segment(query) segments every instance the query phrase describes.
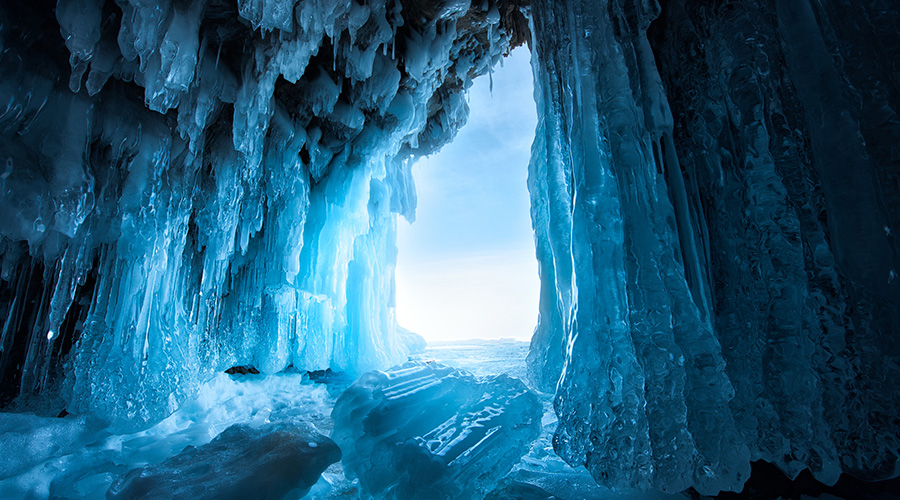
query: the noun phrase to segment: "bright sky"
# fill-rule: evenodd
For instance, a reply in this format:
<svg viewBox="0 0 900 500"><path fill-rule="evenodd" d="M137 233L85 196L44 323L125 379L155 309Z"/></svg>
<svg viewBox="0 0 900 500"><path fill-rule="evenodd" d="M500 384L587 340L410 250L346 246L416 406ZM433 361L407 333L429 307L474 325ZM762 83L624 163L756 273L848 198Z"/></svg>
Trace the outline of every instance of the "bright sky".
<svg viewBox="0 0 900 500"><path fill-rule="evenodd" d="M467 125L460 130L455 140L431 157L420 160L413 168L418 194L416 221L411 225L401 218L398 228L397 312L400 325L423 336L428 341L503 338L530 339L537 319L539 283L530 218L530 204L526 184L530 148L537 121L528 48L518 48L493 73L493 93L488 75L476 79L469 93L470 116Z"/></svg>

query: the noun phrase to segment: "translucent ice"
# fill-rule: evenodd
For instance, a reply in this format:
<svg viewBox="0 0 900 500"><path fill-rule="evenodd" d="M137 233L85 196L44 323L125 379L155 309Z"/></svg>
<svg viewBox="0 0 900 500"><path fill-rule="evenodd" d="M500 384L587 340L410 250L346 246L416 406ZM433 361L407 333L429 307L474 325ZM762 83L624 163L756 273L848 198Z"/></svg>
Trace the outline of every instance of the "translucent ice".
<svg viewBox="0 0 900 500"><path fill-rule="evenodd" d="M2 177L0 232L0 329L0 403L34 404L44 412L96 413L124 427L137 428L171 413L215 373L236 365L252 365L266 374L292 367L305 370L332 369L354 374L404 361L419 339L397 331L394 309L395 226L398 214L413 219L416 201L409 160L441 148L465 121L468 109L463 94L473 77L487 72L514 38L521 41L521 23L496 14L494 3L446 2L435 8L418 2L325 0L164 1L60 0L54 12L42 2L7 2L0 6L0 173Z"/></svg>
<svg viewBox="0 0 900 500"><path fill-rule="evenodd" d="M521 382L506 375L477 378L465 372L435 363L410 362L386 371L376 371L365 374L338 398L333 413L335 427L332 436L342 448L344 468L349 477L359 477L363 498L394 499L479 499L489 492L495 482L510 470L540 433L542 406L538 397Z"/></svg>

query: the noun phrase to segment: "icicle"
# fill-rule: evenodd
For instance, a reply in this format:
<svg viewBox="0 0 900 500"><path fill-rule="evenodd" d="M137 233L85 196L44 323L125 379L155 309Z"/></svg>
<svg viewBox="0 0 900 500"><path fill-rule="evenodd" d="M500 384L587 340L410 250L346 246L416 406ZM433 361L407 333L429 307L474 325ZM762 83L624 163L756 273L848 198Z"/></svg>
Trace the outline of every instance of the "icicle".
<svg viewBox="0 0 900 500"><path fill-rule="evenodd" d="M97 0L68 0L56 11L65 39L46 37L51 49L10 34L27 21L3 17L0 35L5 61L44 61L70 50L57 64L73 63L73 88L81 88L81 70L110 72L95 45L110 40L111 79L128 80L128 85L90 86L100 94L60 92L42 71L9 63L1 102L11 103L0 130L9 145L2 187L20 204L7 204L12 222L0 232L4 274L17 273L27 258L7 249L23 245L54 267L64 254L89 260L97 287L87 298L91 321L67 321L75 299L45 283L39 292L53 295L54 324L45 324L49 313L42 310L26 326L33 358L9 361L39 391L51 391L38 375L60 369L57 350L65 343L73 346L63 369L70 412L102 414L118 426L141 426L171 412L215 371L241 363L255 363L264 372L278 372L290 364L303 369L335 369L355 374L406 360L409 336L397 335L391 303L395 209L409 215L410 207L391 198L411 191L410 180L388 172L412 150L432 151L452 138L463 119L463 95L445 95L451 67L465 57L460 76L465 88L471 75L488 73L506 41L497 38L496 26L476 25L456 31L470 2L455 2L442 18L404 24L402 3L284 2L239 1L238 14L254 28L244 39L243 21L204 16L201 2L122 2L122 23L100 23L105 4ZM396 37L416 39L415 72L400 72L398 61L412 58ZM331 40L333 65L307 67L309 58ZM4 323L4 342L17 336L18 312ZM90 228L99 237L75 241L72 227ZM348 15L353 17L346 46L341 39ZM214 60L207 59L208 43L218 43ZM83 117L61 128L60 116ZM15 295L16 308L35 298ZM54 12L44 19L30 25L52 25ZM46 158L39 168L27 158ZM242 50L224 50L235 42ZM430 101L445 109L427 109ZM87 112L97 117L83 124ZM20 10L0 7L3 14Z"/></svg>

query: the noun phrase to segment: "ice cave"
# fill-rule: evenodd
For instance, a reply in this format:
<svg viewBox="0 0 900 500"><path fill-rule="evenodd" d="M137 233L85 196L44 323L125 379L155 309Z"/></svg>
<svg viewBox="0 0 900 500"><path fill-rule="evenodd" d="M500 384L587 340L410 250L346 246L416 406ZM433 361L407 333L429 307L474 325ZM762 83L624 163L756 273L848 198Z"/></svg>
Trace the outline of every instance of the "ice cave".
<svg viewBox="0 0 900 500"><path fill-rule="evenodd" d="M0 499L389 499L396 500L763 499L900 499L900 5L890 0L4 0L0 9ZM490 80L512 54L529 54L537 122L524 171L540 293L525 342L496 341L437 348L397 320L398 225L415 221L418 198L412 167L452 143L468 121L472 85Z"/></svg>

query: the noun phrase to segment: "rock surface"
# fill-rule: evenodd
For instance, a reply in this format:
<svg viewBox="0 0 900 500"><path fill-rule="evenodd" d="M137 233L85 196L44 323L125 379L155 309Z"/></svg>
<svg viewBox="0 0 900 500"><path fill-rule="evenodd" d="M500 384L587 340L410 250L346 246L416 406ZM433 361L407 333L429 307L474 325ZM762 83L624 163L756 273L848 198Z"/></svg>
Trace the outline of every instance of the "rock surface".
<svg viewBox="0 0 900 500"><path fill-rule="evenodd" d="M255 428L245 425L235 425L227 429L208 444L198 447L189 446L179 454L160 463L129 471L114 482L107 493L107 499L175 499L208 500L243 499L278 500L288 497L300 498L316 483L324 470L341 458L341 451L332 440L303 426L285 424L270 424Z"/></svg>

